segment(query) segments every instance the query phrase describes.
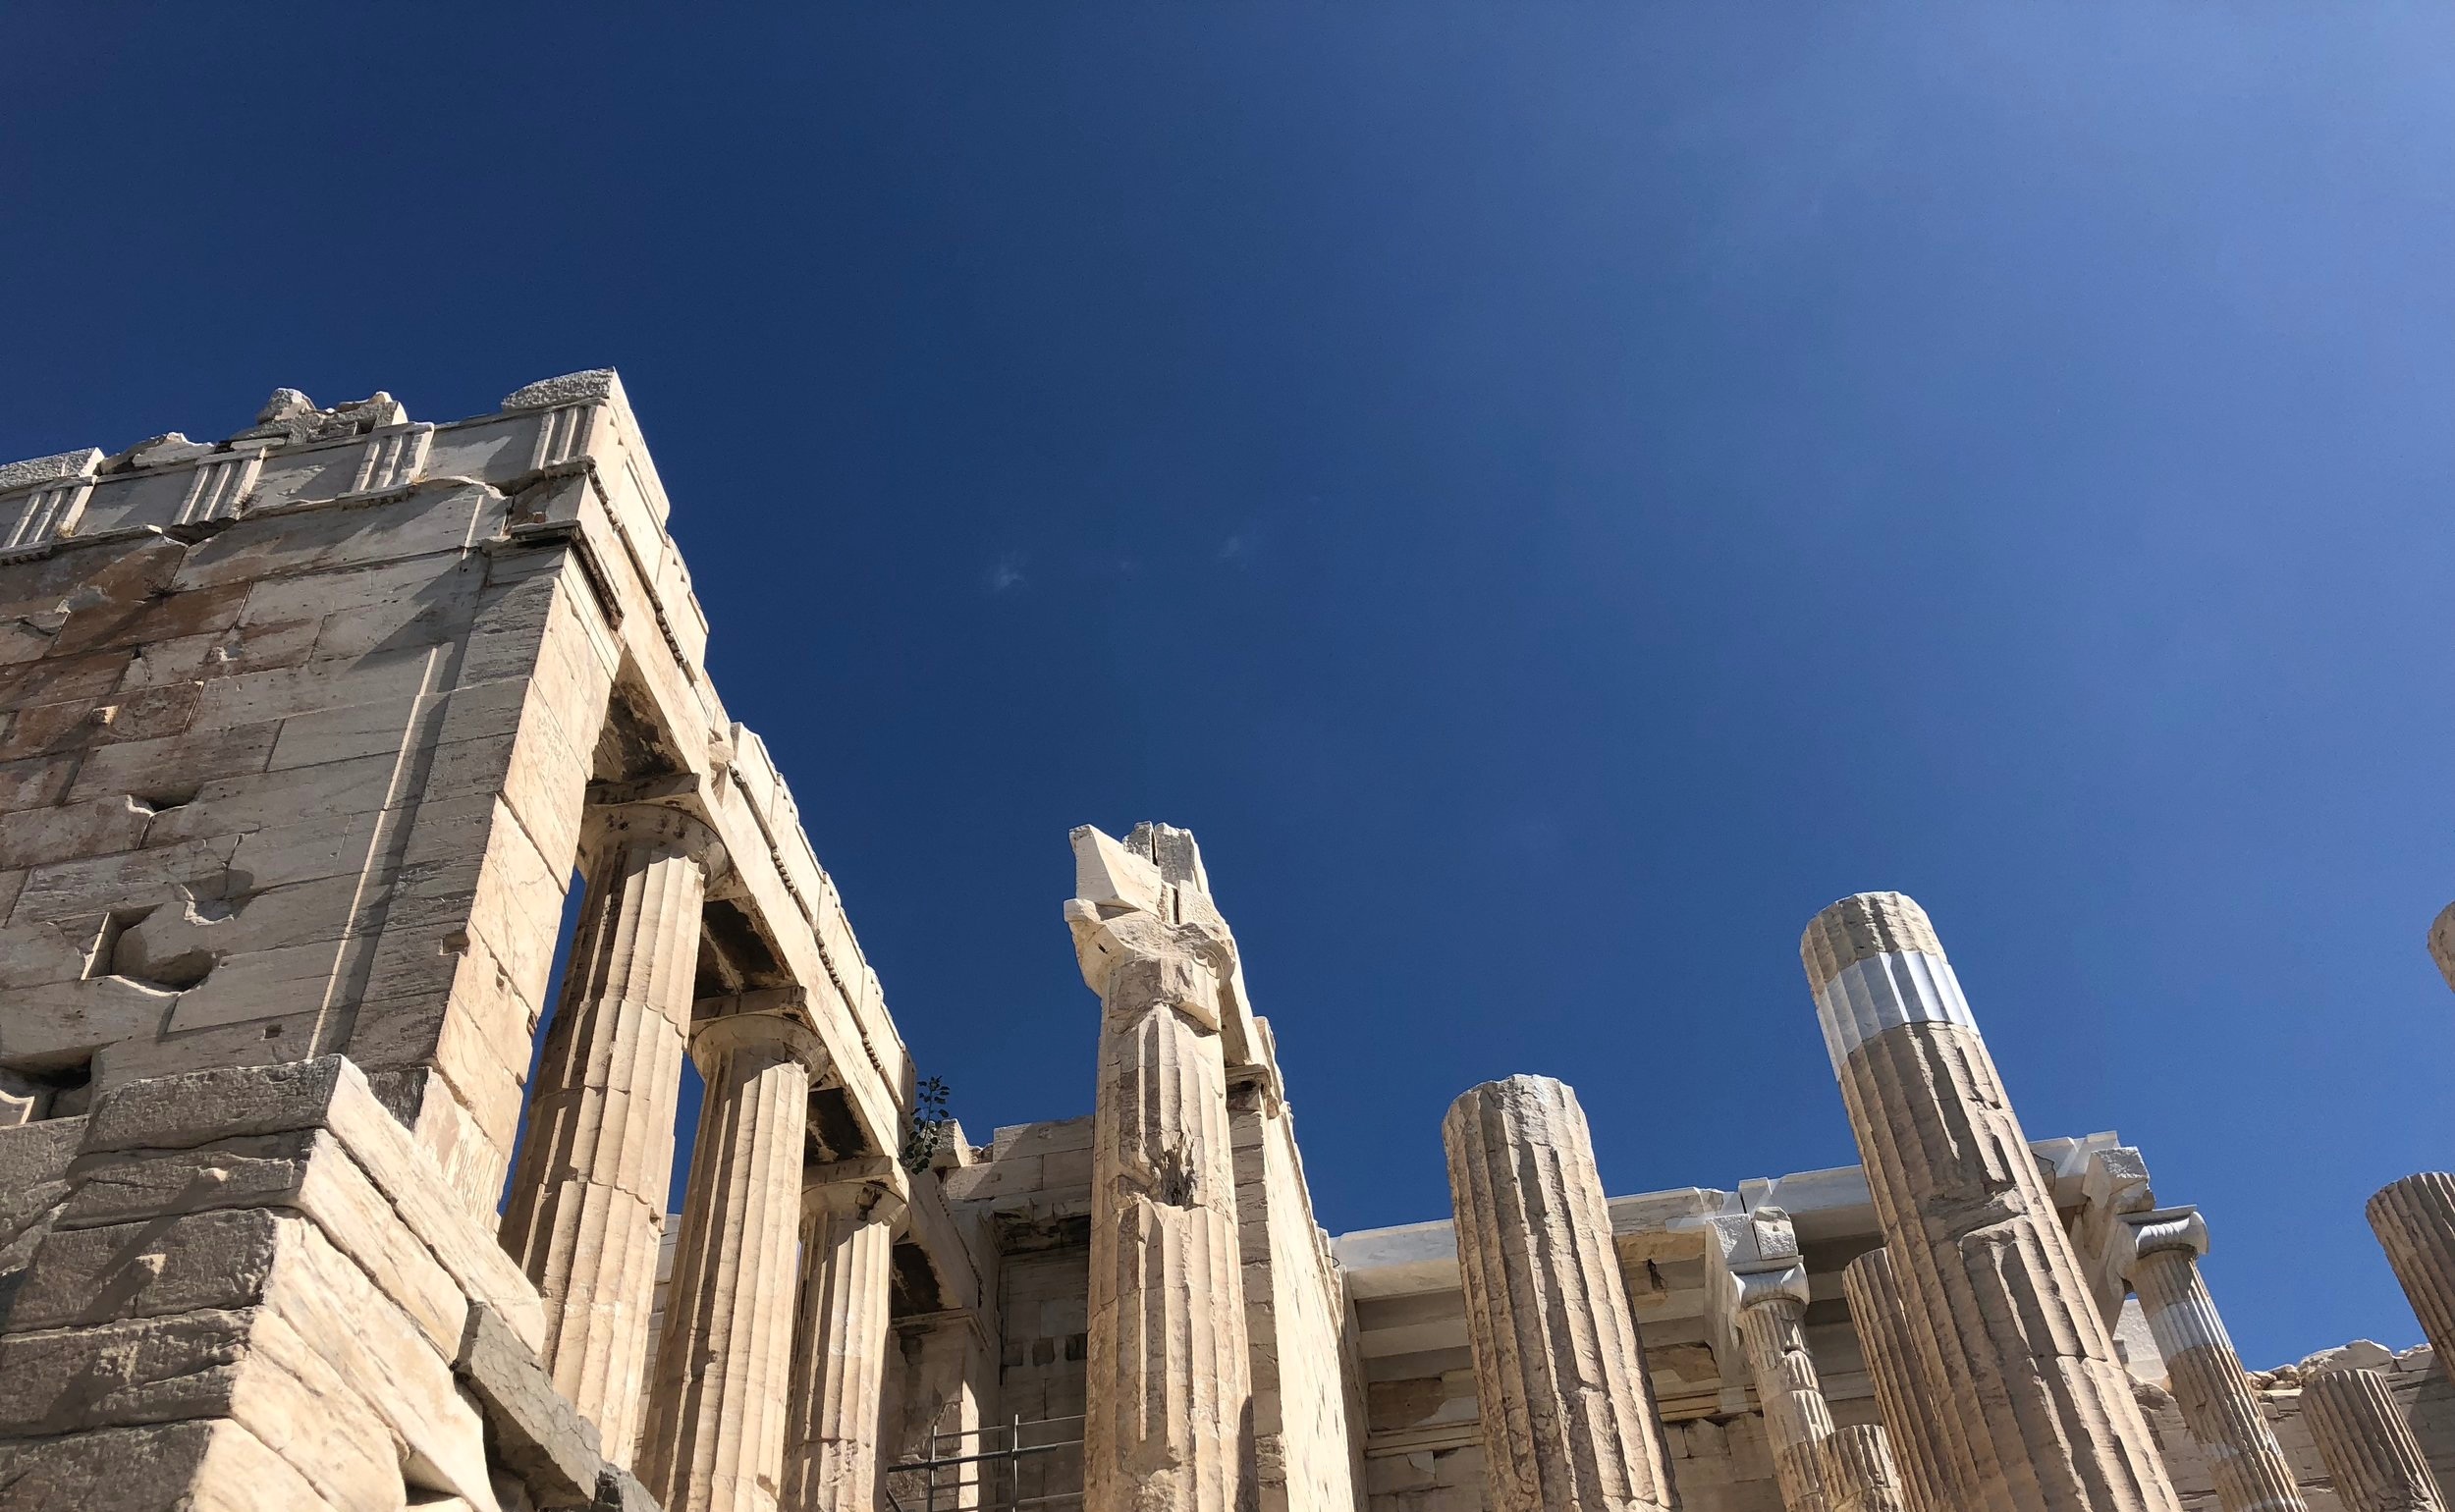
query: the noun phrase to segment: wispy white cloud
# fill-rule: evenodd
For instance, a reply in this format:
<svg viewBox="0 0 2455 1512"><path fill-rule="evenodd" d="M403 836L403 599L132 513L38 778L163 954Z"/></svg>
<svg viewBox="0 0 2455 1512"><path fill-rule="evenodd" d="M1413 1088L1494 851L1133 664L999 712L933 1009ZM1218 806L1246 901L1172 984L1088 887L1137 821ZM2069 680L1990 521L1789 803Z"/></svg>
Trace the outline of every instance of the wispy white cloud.
<svg viewBox="0 0 2455 1512"><path fill-rule="evenodd" d="M1026 582L1022 559L1017 555L1009 553L1000 557L987 573L986 582L991 594L1003 594L1022 585Z"/></svg>

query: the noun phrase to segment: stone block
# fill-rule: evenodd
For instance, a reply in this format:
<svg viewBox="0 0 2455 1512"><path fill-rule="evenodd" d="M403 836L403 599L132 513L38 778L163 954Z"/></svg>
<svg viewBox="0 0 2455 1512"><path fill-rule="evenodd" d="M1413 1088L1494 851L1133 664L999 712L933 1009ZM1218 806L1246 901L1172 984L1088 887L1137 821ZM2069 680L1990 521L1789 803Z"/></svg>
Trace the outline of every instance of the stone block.
<svg viewBox="0 0 2455 1512"><path fill-rule="evenodd" d="M591 1512L663 1512L659 1505L643 1485L627 1470L608 1464L601 1472L598 1488Z"/></svg>
<svg viewBox="0 0 2455 1512"><path fill-rule="evenodd" d="M120 794L141 797L161 807L161 800L182 793L193 795L206 782L263 771L280 729L279 722L267 722L145 740L126 740L99 747L84 756L65 796L75 801Z"/></svg>
<svg viewBox="0 0 2455 1512"><path fill-rule="evenodd" d="M77 760L72 754L24 758L0 764L0 813L50 806L61 801L76 772Z"/></svg>
<svg viewBox="0 0 2455 1512"><path fill-rule="evenodd" d="M308 1216L443 1353L458 1347L467 1306L459 1285L396 1213L328 1130L314 1129L215 1142L188 1152L107 1152L80 1160L71 1172L77 1188L57 1222L60 1231L129 1224L185 1214L232 1209L287 1209Z"/></svg>
<svg viewBox="0 0 2455 1512"><path fill-rule="evenodd" d="M69 1065L89 1058L99 1048L138 1036L151 1037L161 1033L177 995L112 976L89 981L76 981L11 992L6 1012L0 1012L0 1059L20 1065Z"/></svg>
<svg viewBox="0 0 2455 1512"><path fill-rule="evenodd" d="M0 868L30 868L61 860L133 849L142 843L156 816L152 807L125 795L72 804L0 813Z"/></svg>
<svg viewBox="0 0 2455 1512"><path fill-rule="evenodd" d="M226 1419L156 1425L0 1443L0 1512L45 1512L107 1507L114 1512L333 1512L333 1507L306 1479L238 1423Z"/></svg>
<svg viewBox="0 0 2455 1512"><path fill-rule="evenodd" d="M397 1215L467 1294L491 1305L530 1348L542 1339L542 1313L524 1277L495 1242L490 1225L471 1212L415 1140L375 1097L362 1072L344 1056L255 1068L206 1071L133 1084L97 1101L82 1149L88 1159L113 1151L195 1149L198 1145L318 1128L328 1130ZM455 1319L448 1350L457 1345L460 1321Z"/></svg>
<svg viewBox="0 0 2455 1512"><path fill-rule="evenodd" d="M479 1405L495 1459L518 1477L537 1506L585 1508L595 1500L604 1460L596 1431L556 1389L534 1354L493 1310L481 1303L469 1306L454 1368Z"/></svg>
<svg viewBox="0 0 2455 1512"><path fill-rule="evenodd" d="M233 1418L340 1507L399 1506L404 1491L393 1434L373 1407L346 1386L332 1368L281 1318L263 1309L198 1312L80 1328L0 1335L0 1440L199 1419Z"/></svg>

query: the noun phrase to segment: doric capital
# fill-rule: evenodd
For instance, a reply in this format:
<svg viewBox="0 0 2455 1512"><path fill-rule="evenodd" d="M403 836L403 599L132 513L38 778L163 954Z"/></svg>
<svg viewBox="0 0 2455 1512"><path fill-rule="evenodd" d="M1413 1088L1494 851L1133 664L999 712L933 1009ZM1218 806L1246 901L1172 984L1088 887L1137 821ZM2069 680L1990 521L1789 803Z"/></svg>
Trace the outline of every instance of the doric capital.
<svg viewBox="0 0 2455 1512"><path fill-rule="evenodd" d="M778 1060L791 1059L800 1064L815 1081L831 1064L826 1051L816 1032L797 1016L773 1012L741 1012L696 1021L688 1049L703 1075L712 1077L723 1059L739 1053L763 1053Z"/></svg>
<svg viewBox="0 0 2455 1512"><path fill-rule="evenodd" d="M2182 1252L2195 1258L2209 1252L2209 1233L2204 1219L2196 1207L2180 1207L2119 1215L2111 1236L2114 1261L2120 1274L2129 1281L2141 1261L2157 1253Z"/></svg>
<svg viewBox="0 0 2455 1512"><path fill-rule="evenodd" d="M583 813L582 853L591 853L609 846L661 846L697 862L712 885L729 870L729 858L721 837L701 817L678 803L663 801L632 801L590 805Z"/></svg>
<svg viewBox="0 0 2455 1512"><path fill-rule="evenodd" d="M910 1196L910 1180L897 1161L884 1157L868 1157L804 1167L802 1189L804 1215L853 1215L900 1230L907 1215Z"/></svg>

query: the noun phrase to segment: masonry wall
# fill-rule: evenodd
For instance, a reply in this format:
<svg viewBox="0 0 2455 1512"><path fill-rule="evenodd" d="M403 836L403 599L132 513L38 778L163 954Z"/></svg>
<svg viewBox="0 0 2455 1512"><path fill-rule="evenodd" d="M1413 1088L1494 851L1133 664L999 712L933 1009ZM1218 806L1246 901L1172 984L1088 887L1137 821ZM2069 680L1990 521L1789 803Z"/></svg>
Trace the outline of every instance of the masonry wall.
<svg viewBox="0 0 2455 1512"><path fill-rule="evenodd" d="M1262 1512L1354 1507L1360 1469L1360 1436L1352 1431L1361 1387L1344 1290L1323 1233L1314 1220L1289 1109L1257 1084L1231 1094L1231 1136L1237 1184L1236 1206L1251 1354L1256 1469Z"/></svg>

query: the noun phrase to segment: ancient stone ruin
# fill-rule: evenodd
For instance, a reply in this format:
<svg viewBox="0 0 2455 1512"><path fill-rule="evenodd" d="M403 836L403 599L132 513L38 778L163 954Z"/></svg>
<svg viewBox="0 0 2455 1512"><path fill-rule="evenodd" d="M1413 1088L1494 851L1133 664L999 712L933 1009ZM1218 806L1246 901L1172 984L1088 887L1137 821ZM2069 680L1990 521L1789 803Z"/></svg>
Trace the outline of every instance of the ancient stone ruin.
<svg viewBox="0 0 2455 1512"><path fill-rule="evenodd" d="M2198 1268L2210 1228L2112 1134L2032 1139L1926 913L1898 893L1844 898L1807 926L1800 1034L1813 1001L1864 1164L1611 1198L1569 1087L1514 1076L1464 1091L1442 1127L1455 1218L1330 1238L1314 1221L1279 1051L1189 833L1075 831L1068 925L1101 1034L1090 1116L1004 1128L978 1147L924 1100L882 991L762 740L729 717L702 662L709 626L667 527L668 499L613 372L534 383L474 420L417 423L386 394L327 410L285 389L236 437L65 453L0 468L0 1512L510 1512L577 1508L734 1512L1085 1507L1104 1512L2421 1512L2455 1473L2455 1396L2431 1352L2356 1343L2272 1372L2244 1368ZM2424 1172L2376 1194L2370 1218L2435 1349L2455 1349L2455 1177ZM666 1212L685 1059L706 1082L682 1209Z"/></svg>

